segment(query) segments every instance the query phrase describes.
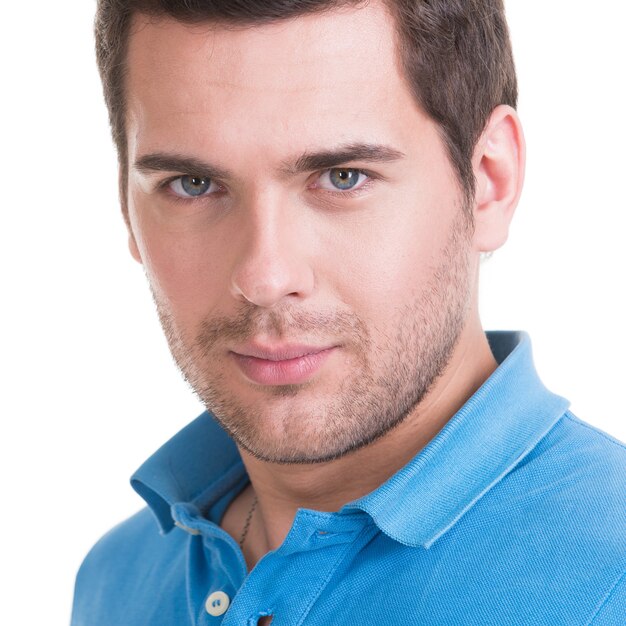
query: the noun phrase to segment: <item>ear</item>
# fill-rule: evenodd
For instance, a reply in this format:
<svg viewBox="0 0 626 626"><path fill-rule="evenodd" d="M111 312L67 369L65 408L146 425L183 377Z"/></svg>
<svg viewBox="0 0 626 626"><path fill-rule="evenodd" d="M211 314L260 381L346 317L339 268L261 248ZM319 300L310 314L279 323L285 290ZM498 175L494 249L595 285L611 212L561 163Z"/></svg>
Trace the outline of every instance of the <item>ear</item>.
<svg viewBox="0 0 626 626"><path fill-rule="evenodd" d="M123 166L121 164L118 171L118 184L120 204L123 216L127 229L129 240L128 239L129 250L133 258L142 265L142 260L132 228L128 210L128 180L126 172Z"/></svg>
<svg viewBox="0 0 626 626"><path fill-rule="evenodd" d="M131 255L137 262L141 264L143 263L136 241L135 237L131 230L129 230L129 248Z"/></svg>
<svg viewBox="0 0 626 626"><path fill-rule="evenodd" d="M506 105L502 105L494 109L476 146L473 157L474 172L476 179L476 192L474 206L474 219L475 227L473 241L476 250L480 252L490 252L502 246L507 240L510 223L519 200L523 184L525 165L525 142L519 117L514 109Z"/></svg>

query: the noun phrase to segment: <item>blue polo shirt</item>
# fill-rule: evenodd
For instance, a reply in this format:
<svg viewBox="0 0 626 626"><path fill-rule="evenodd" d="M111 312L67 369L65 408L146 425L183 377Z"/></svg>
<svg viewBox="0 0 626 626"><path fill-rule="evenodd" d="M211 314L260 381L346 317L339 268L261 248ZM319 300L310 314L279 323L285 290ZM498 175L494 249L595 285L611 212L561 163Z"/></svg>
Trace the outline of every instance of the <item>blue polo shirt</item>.
<svg viewBox="0 0 626 626"><path fill-rule="evenodd" d="M570 414L567 401L545 389L533 368L530 341L525 333L493 332L486 334L499 367L438 434L413 460L371 493L332 513L300 509L282 546L264 556L250 573L236 541L218 526L230 501L247 485L248 478L235 445L207 412L192 422L149 459L132 478L132 484L149 506L103 537L90 552L77 575L72 626L253 626L262 615L274 615L272 626L349 624L396 625L626 625L626 449L622 444Z"/></svg>

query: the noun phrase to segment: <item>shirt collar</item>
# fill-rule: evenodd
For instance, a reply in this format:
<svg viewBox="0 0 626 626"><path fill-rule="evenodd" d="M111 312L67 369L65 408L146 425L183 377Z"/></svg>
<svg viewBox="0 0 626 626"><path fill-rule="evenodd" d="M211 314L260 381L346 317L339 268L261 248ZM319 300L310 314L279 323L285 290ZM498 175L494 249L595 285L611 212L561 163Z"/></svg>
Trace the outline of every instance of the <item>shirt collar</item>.
<svg viewBox="0 0 626 626"><path fill-rule="evenodd" d="M357 509L365 511L385 534L406 545L428 547L449 529L483 495L516 465L540 441L567 409L568 401L548 391L540 381L533 364L530 339L524 332L487 331L490 346L499 366L478 390L452 418L434 439L403 468L370 494L344 507L345 511ZM175 503L191 503L206 509L234 490L245 478L245 469L235 444L209 413L204 413L178 433L143 464L131 479L132 486L146 500L156 517L162 532L168 532L174 525L171 510Z"/></svg>
<svg viewBox="0 0 626 626"><path fill-rule="evenodd" d="M172 506L178 503L189 503L206 510L234 489L246 474L239 452L233 441L209 413L205 412L184 428L151 456L131 477L131 484L153 511L162 533L170 532L176 521L172 515Z"/></svg>

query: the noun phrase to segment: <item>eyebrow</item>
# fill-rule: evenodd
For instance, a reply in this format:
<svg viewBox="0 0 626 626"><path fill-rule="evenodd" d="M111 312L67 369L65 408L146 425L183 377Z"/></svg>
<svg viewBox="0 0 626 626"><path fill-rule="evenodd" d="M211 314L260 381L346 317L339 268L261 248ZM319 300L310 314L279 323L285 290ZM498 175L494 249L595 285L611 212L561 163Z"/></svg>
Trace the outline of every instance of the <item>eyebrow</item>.
<svg viewBox="0 0 626 626"><path fill-rule="evenodd" d="M377 144L354 143L338 147L337 149L317 152L306 152L299 156L292 164L285 162L281 168L282 172L288 175L293 175L309 171L327 169L339 166L346 163L356 161L372 163L381 163L395 161L405 157L404 153L388 146Z"/></svg>
<svg viewBox="0 0 626 626"><path fill-rule="evenodd" d="M190 174L201 177L221 180L232 178L231 173L225 169L215 166L193 157L186 157L178 154L156 153L143 155L135 161L133 168L143 174L148 174L161 171L170 172L177 172L186 174Z"/></svg>
<svg viewBox="0 0 626 626"><path fill-rule="evenodd" d="M391 147L379 144L353 143L340 146L336 149L313 152L304 152L293 160L284 160L279 169L280 173L286 176L290 176L310 171L328 169L355 161L374 163L392 162L405 157L404 153ZM176 154L162 153L152 153L140 157L135 161L133 168L141 173L146 174L162 171L183 173L208 178L220 180L226 180L235 178L232 172L199 159Z"/></svg>

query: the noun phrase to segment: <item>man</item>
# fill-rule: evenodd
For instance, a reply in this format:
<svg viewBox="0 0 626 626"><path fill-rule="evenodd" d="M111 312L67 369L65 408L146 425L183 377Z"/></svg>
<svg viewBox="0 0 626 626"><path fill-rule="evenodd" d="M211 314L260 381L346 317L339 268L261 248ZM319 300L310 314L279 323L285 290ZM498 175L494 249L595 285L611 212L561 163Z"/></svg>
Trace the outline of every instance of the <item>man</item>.
<svg viewBox="0 0 626 626"><path fill-rule="evenodd" d="M149 507L109 533L91 551L78 575L72 625L270 624L623 624L626 605L624 531L624 446L569 414L567 401L545 390L533 369L529 338L523 333L484 333L477 311L479 257L503 245L522 185L525 155L522 132L516 112L516 81L503 10L500 0L398 0L385 2L100 0L97 21L98 58L119 156L122 208L129 229L131 253L145 268L165 333L179 367L208 410L147 460L131 481Z"/></svg>

